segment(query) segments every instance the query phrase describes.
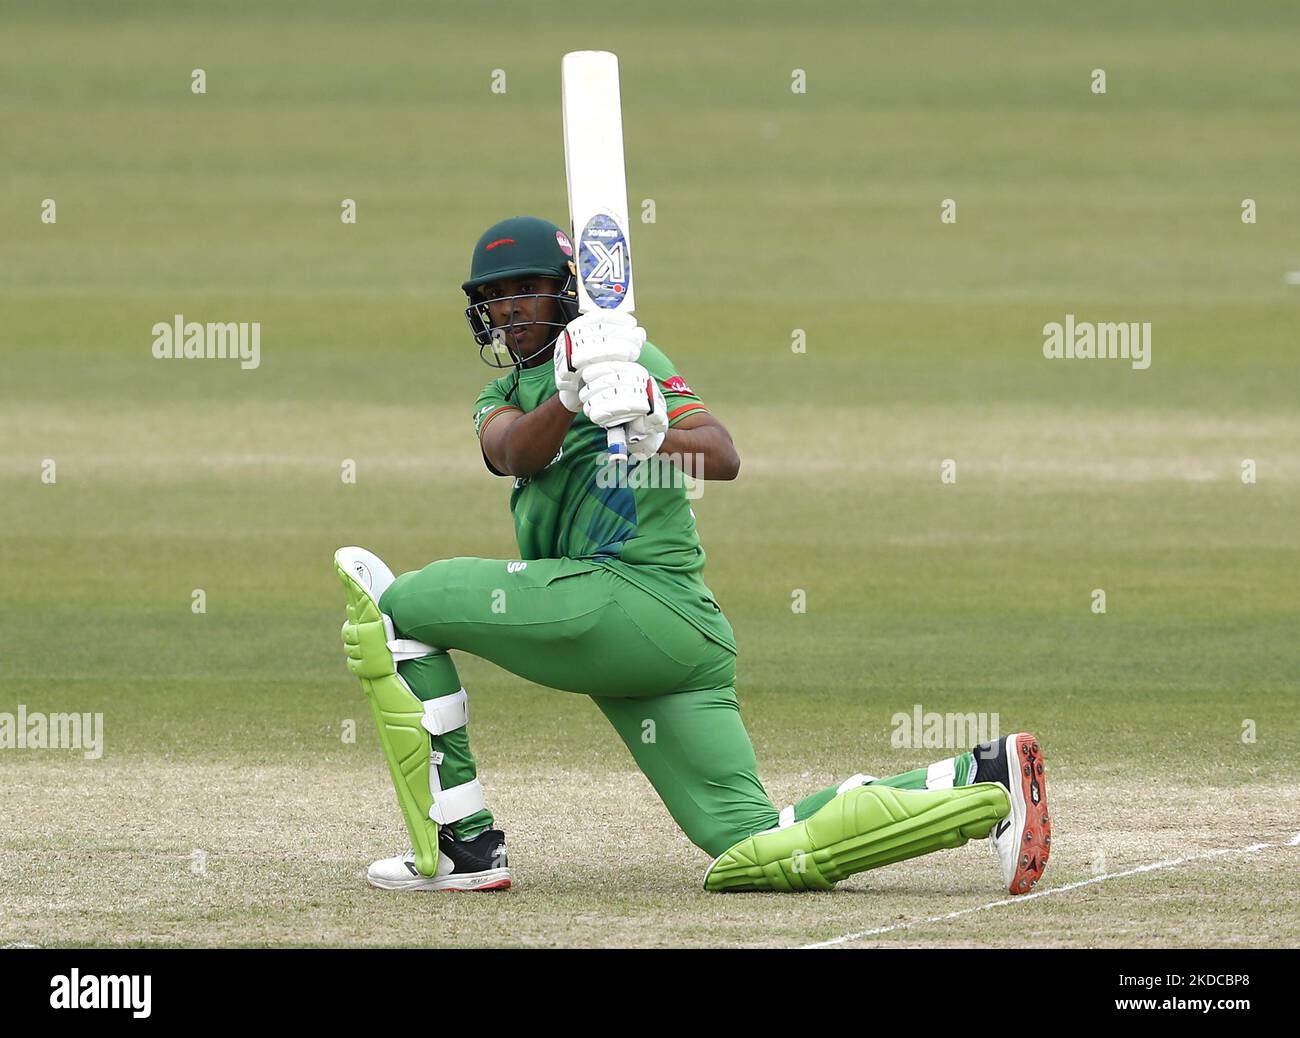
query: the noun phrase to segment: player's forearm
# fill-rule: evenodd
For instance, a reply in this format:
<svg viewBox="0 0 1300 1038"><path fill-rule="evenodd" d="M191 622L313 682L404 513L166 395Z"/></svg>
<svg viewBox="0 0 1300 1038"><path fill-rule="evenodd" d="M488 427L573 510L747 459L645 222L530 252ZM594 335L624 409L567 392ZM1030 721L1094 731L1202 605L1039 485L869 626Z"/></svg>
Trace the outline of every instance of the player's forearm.
<svg viewBox="0 0 1300 1038"><path fill-rule="evenodd" d="M729 433L721 425L708 425L689 429L671 428L665 433L665 438L657 453L663 455L691 456L689 472L693 477L714 480L734 480L740 469L740 459Z"/></svg>
<svg viewBox="0 0 1300 1038"><path fill-rule="evenodd" d="M515 476L532 476L543 470L557 454L575 416L562 404L557 396L552 396L541 405L517 419L507 429L502 445L506 473Z"/></svg>

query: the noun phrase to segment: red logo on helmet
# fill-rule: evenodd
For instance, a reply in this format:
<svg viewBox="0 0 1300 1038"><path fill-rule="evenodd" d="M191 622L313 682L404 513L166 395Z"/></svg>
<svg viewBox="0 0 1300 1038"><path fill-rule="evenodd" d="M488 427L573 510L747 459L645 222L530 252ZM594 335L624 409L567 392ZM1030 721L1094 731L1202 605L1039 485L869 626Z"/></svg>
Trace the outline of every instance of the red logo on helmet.
<svg viewBox="0 0 1300 1038"><path fill-rule="evenodd" d="M499 239L489 243L486 247L486 251L490 251L501 245L516 244L516 240L506 238L508 239Z"/></svg>
<svg viewBox="0 0 1300 1038"><path fill-rule="evenodd" d="M567 235L562 231L556 231L556 241L563 254L569 257L573 257L573 250L572 245Z"/></svg>

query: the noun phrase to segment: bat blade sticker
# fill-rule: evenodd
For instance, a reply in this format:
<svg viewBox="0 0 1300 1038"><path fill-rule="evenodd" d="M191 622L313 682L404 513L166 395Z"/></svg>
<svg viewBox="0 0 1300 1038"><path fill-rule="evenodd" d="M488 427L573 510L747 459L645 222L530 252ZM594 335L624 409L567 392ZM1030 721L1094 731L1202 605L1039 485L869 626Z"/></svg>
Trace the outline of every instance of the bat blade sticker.
<svg viewBox="0 0 1300 1038"><path fill-rule="evenodd" d="M580 235L578 245L580 276L593 303L604 309L615 309L624 301L631 278L631 262L626 236L615 220L607 214L598 213L589 220Z"/></svg>

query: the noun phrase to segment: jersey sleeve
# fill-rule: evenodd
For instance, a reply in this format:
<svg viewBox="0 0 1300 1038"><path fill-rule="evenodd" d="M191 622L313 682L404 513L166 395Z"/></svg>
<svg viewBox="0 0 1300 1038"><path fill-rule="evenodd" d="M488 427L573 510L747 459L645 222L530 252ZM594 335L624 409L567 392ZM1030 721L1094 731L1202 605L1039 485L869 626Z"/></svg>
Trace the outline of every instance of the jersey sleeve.
<svg viewBox="0 0 1300 1038"><path fill-rule="evenodd" d="M493 380L480 393L475 403L474 417L475 435L480 438L488 424L502 413L510 411L522 411L521 407L507 400L505 390L500 380Z"/></svg>
<svg viewBox="0 0 1300 1038"><path fill-rule="evenodd" d="M475 405L474 415L475 435L481 439L483 432L490 423L503 413L511 411L521 412L522 408L508 400L502 380L498 379L489 383L478 396ZM484 462L489 471L496 475L506 475L496 470L483 452Z"/></svg>
<svg viewBox="0 0 1300 1038"><path fill-rule="evenodd" d="M646 342L643 347L638 360L656 380L663 394L668 411L669 425L673 426L689 415L697 413L707 413L708 409L701 399L679 373L669 358L653 344Z"/></svg>

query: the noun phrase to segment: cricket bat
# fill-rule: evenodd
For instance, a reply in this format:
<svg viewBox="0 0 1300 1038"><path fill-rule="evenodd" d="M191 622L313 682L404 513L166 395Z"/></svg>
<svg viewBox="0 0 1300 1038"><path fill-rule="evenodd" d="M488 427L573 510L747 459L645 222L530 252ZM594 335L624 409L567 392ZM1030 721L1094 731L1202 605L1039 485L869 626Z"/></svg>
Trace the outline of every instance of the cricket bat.
<svg viewBox="0 0 1300 1038"><path fill-rule="evenodd" d="M570 218L575 246L579 309L582 314L596 310L632 313L634 304L618 61L616 54L600 51L574 51L562 58L562 104L565 156ZM608 429L608 456L626 461L627 455L625 427Z"/></svg>

